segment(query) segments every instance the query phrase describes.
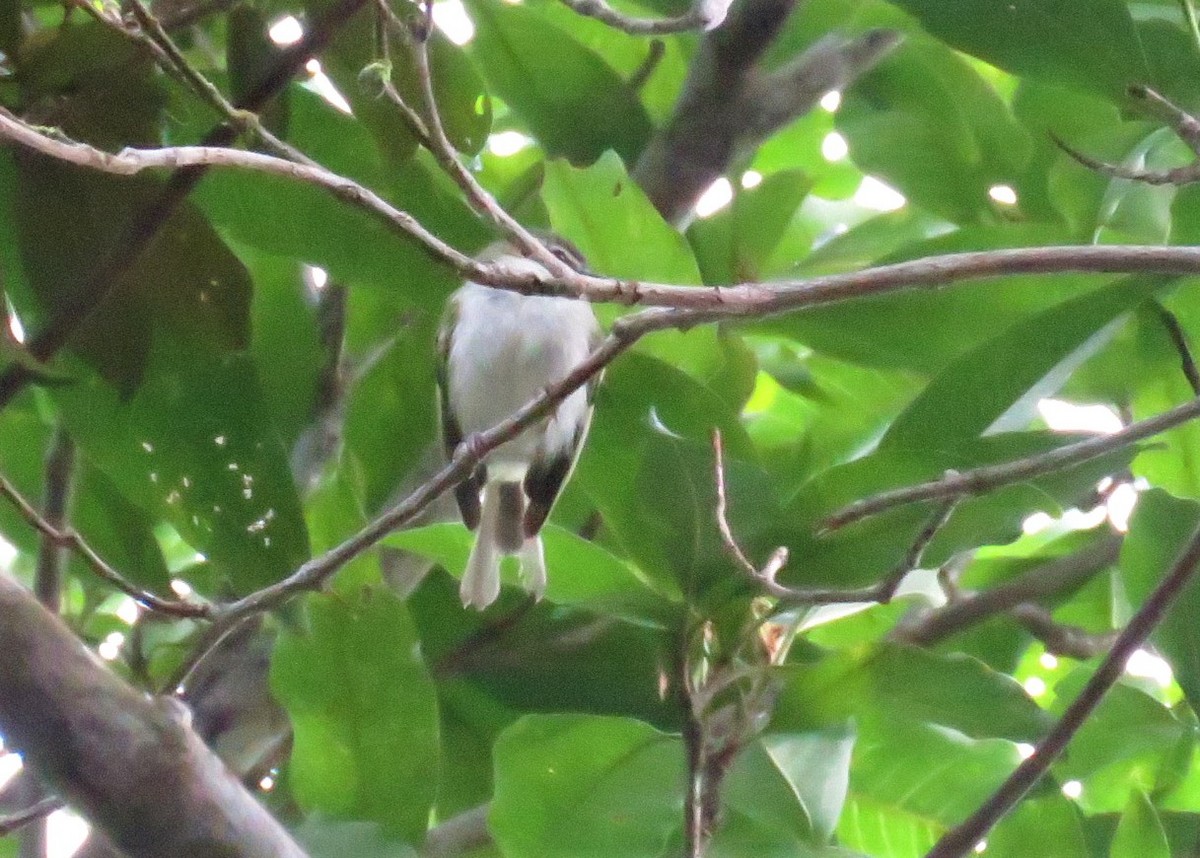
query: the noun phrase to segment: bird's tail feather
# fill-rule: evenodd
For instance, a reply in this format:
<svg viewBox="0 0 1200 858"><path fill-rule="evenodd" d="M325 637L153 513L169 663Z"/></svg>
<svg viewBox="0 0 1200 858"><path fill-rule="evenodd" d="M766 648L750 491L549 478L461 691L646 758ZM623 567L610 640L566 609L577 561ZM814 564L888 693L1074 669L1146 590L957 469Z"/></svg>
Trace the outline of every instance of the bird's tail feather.
<svg viewBox="0 0 1200 858"><path fill-rule="evenodd" d="M535 535L526 539L518 553L520 564L520 574L523 588L540 601L544 595L547 584L547 575L544 554L543 542L540 535Z"/></svg>
<svg viewBox="0 0 1200 858"><path fill-rule="evenodd" d="M464 605L482 610L497 599L500 589L500 566L503 555L520 554L522 559L522 575L525 580L531 580L525 570L531 562L535 563L532 579L534 587L527 584L526 588L540 596L545 588L545 568L538 539L536 558L526 561L527 547L531 540L525 539L522 528L525 500L522 485L516 482L488 482L484 487L479 526L460 586L460 595Z"/></svg>
<svg viewBox="0 0 1200 858"><path fill-rule="evenodd" d="M498 598L500 587L500 567L501 555L497 531L500 514L500 498L497 484L489 483L484 486L480 522L460 585L460 595L464 606L482 610Z"/></svg>

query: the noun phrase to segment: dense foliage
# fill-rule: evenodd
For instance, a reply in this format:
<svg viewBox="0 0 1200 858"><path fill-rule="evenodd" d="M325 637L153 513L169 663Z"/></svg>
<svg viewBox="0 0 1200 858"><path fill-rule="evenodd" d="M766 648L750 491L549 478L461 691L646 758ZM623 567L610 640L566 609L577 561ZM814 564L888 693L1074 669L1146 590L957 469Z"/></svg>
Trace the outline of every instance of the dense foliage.
<svg viewBox="0 0 1200 858"><path fill-rule="evenodd" d="M933 532L941 501L902 505L827 533L822 522L845 505L882 491L1039 454L1079 439L1050 429L1038 404L1046 398L1107 405L1126 424L1192 399L1180 345L1200 335L1200 294L1187 276L1066 274L1008 276L831 303L781 315L653 333L606 369L588 446L545 534L550 584L539 604L513 586L483 615L462 609L456 590L471 536L445 509L352 559L322 592L301 594L265 622L271 693L286 712L292 741L242 768L313 855L413 856L432 827L486 804L486 836L465 844L475 856L665 856L684 849L684 806L699 801L706 855L920 857L1007 778L1094 672L1109 638L1144 600L1200 519L1200 430L1190 425L960 500ZM74 450L68 522L138 590L227 601L279 580L357 531L436 470L434 339L443 303L459 278L414 242L311 184L240 170L211 170L165 220L144 221L165 175L107 176L11 146L0 151L0 282L16 337L2 348L20 392L0 412L0 474L39 505ZM466 0L473 36L460 47L439 31L431 38L432 81L448 136L481 183L522 222L566 234L603 276L701 286L799 279L940 254L1066 244L1191 244L1200 233L1196 186L1150 186L1083 167L1052 140L1132 169L1182 167L1194 157L1168 120L1127 89L1145 85L1183 107L1200 109L1200 37L1184 0L806 0L771 43L763 68L782 69L828 34L893 28L904 42L844 91L728 161L732 202L679 228L665 221L631 175L650 138L671 118L704 34L664 34L656 60L646 36L627 35L552 0ZM1128 673L1105 698L1050 773L987 837L984 855L1130 858L1192 854L1200 841L1198 582L1179 597L1147 648L1170 664L1173 679ZM44 1L0 7L0 100L29 123L105 149L197 143L221 117L137 42L102 22L113 10L98 0L99 17ZM266 126L316 162L379 193L458 249L474 253L494 235L379 89L389 69L402 96L415 101L420 82L401 56L382 66L374 15L359 12L319 56L348 113L306 82L293 82L261 112ZM160 691L192 654L206 624L143 610L132 629L128 601L74 552L67 563L62 615L131 684ZM164 1L154 6L192 65L234 100L252 92L281 50L266 34L284 16L316 21L326 1L250 0L213 12ZM785 545L784 586L862 588L883 579L929 534L919 565L891 603L821 608L766 595L734 561L718 530L713 429L723 436L730 530L756 565ZM50 554L15 505L2 504L0 524L16 575L32 584ZM1081 515L1136 484L1140 497L1126 534L1101 513ZM1020 592L956 622L950 612L978 592ZM868 176L903 194L883 211L859 190ZM649 17L686 12L685 3L652 0L620 8ZM241 685L226 717L265 705ZM83 311L106 276L116 280L96 309ZM605 325L631 309L600 304ZM0 855L16 855L17 835L0 840Z"/></svg>

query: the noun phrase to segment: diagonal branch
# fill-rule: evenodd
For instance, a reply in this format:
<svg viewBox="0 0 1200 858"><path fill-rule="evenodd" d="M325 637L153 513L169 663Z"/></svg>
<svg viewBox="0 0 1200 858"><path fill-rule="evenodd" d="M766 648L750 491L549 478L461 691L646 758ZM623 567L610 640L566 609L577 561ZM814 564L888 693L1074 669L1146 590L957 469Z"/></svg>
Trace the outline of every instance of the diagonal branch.
<svg viewBox="0 0 1200 858"><path fill-rule="evenodd" d="M949 471L941 478L912 486L887 491L852 503L831 514L822 523L822 530L832 531L899 506L929 500L966 497L985 493L1000 487L1029 480L1071 467L1114 452L1200 417L1200 397L1150 418L1129 425L1117 432L1064 445L1047 452L1000 464L987 466L961 472Z"/></svg>
<svg viewBox="0 0 1200 858"><path fill-rule="evenodd" d="M160 858L165 855L184 855L202 858L302 858L305 854L267 810L231 775L188 726L178 703L152 699L126 684L80 644L75 634L12 578L0 574L0 650L7 656L0 661L0 731L35 774L99 828L122 852L133 858Z"/></svg>
<svg viewBox="0 0 1200 858"><path fill-rule="evenodd" d="M1124 539L1118 534L1111 534L1075 554L1046 562L1009 581L979 592L960 595L941 608L929 611L909 620L902 620L892 632L892 638L920 646L932 646L993 617L1006 613L1022 605L1033 605L1052 600L1073 592L1093 577L1116 561Z"/></svg>
<svg viewBox="0 0 1200 858"><path fill-rule="evenodd" d="M996 823L1019 802L1064 751L1071 739L1122 675L1129 657L1144 643L1188 582L1200 560L1200 528L1197 528L1169 571L1128 623L1095 673L1046 736L1038 744L1033 754L1022 762L1003 784L968 819L945 834L927 854L925 858L962 858L970 853Z"/></svg>
<svg viewBox="0 0 1200 858"><path fill-rule="evenodd" d="M188 618L208 618L212 610L208 605L162 598L137 587L103 559L76 530L53 522L42 515L16 488L8 479L0 475L0 494L12 504L22 518L54 545L70 549L92 568L98 576L148 609L169 616Z"/></svg>

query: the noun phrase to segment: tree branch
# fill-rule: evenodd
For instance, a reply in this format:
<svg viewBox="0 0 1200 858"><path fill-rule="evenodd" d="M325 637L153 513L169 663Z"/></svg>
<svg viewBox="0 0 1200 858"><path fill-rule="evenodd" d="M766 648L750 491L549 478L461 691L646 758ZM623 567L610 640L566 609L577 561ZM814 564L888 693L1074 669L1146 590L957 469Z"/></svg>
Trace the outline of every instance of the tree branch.
<svg viewBox="0 0 1200 858"><path fill-rule="evenodd" d="M580 15L594 18L618 30L633 35L663 35L699 29L711 29L720 25L724 19L732 0L696 0L687 13L673 18L653 19L636 18L619 12L602 0L561 0L564 4Z"/></svg>
<svg viewBox="0 0 1200 858"><path fill-rule="evenodd" d="M390 62L386 62L381 76L384 92L399 109L418 138L442 168L457 184L474 210L489 220L512 238L515 244L554 274L570 276L572 270L549 250L544 243L509 214L463 165L445 131L437 105L428 53L428 40L416 37L384 0L377 0L381 15L388 28L407 48L413 60L424 114L424 119L407 105L392 83Z"/></svg>
<svg viewBox="0 0 1200 858"><path fill-rule="evenodd" d="M47 526L39 529L41 536L34 581L34 590L39 600L54 614L60 610L64 572L63 540L59 537L66 526L74 479L74 444L60 425L55 431L46 461L43 506L41 516L29 504L25 504L26 509ZM5 495L11 485L0 486Z"/></svg>
<svg viewBox="0 0 1200 858"><path fill-rule="evenodd" d="M1071 739L1123 673L1128 659L1145 641L1192 576L1200 559L1200 527L1192 535L1170 570L1131 619L1095 673L1035 750L969 818L945 834L927 854L925 858L964 858L997 822L1017 804L1062 753Z"/></svg>
<svg viewBox="0 0 1200 858"><path fill-rule="evenodd" d="M980 592L960 596L942 607L901 623L891 633L892 638L920 646L931 646L995 616L1009 611L1023 604L1036 604L1072 593L1098 573L1116 561L1124 538L1118 534L1111 534L1075 554L1049 561L1030 570L1012 580Z"/></svg>
<svg viewBox="0 0 1200 858"><path fill-rule="evenodd" d="M1101 457L1200 417L1200 397L1150 418L1129 425L1117 432L1063 445L1047 452L996 465L985 466L961 472L949 471L941 478L912 486L891 490L851 503L824 519L821 526L824 531L832 531L899 506L924 501L979 495L1000 487L1033 479Z"/></svg>
<svg viewBox="0 0 1200 858"><path fill-rule="evenodd" d="M165 599L143 590L130 582L117 570L106 562L76 530L56 524L44 517L16 488L8 479L0 475L0 494L12 504L23 519L38 531L51 544L70 549L89 565L98 576L148 609L169 616L184 618L209 618L212 613L212 607L206 604Z"/></svg>
<svg viewBox="0 0 1200 858"><path fill-rule="evenodd" d="M189 729L177 707L151 699L127 686L84 648L73 633L13 579L0 574L0 650L7 655L0 663L0 733L47 785L77 808L130 858L160 858L164 855L186 855L200 858L302 858L304 852Z"/></svg>
<svg viewBox="0 0 1200 858"><path fill-rule="evenodd" d="M654 135L636 164L632 174L666 220L676 223L685 221L699 196L731 167L736 158L753 149L786 124L809 111L827 91L845 88L876 64L899 40L892 31L878 30L852 37L829 35L783 68L769 73L760 66L761 57L780 32L795 5L795 0L745 0L736 6L723 25L706 36L692 65L671 119Z"/></svg>
<svg viewBox="0 0 1200 858"><path fill-rule="evenodd" d="M746 556L737 541L727 520L727 495L725 482L722 439L719 431L713 433L714 463L716 490L716 517L718 528L724 547L744 574L768 595L788 604L822 604L864 602L889 602L905 576L919 565L925 551L936 535L949 519L957 503L957 498L949 498L942 503L918 533L901 561L880 581L870 586L845 590L792 588L778 583L776 577L788 561L788 549L783 546L778 547L760 570Z"/></svg>
<svg viewBox="0 0 1200 858"><path fill-rule="evenodd" d="M34 822L40 821L53 812L63 807L62 801L55 796L45 796L22 810L7 814L0 818L0 837L7 836Z"/></svg>
<svg viewBox="0 0 1200 858"><path fill-rule="evenodd" d="M1117 245L1056 246L948 254L870 268L860 271L764 284L745 283L734 286L708 288L617 279L567 271L557 275L532 271L515 271L496 264L481 263L451 247L410 216L360 184L319 167L299 164L269 155L214 146L194 146L142 149L128 148L114 154L47 135L6 112L0 110L0 135L63 161L125 176L152 169L225 167L258 171L310 183L375 216L396 233L418 240L434 259L450 265L463 277L520 293L580 297L590 301L673 308L680 311L658 328L681 327L732 318L756 318L913 288L931 288L957 282L1017 274L1083 273L1200 274L1200 247Z"/></svg>

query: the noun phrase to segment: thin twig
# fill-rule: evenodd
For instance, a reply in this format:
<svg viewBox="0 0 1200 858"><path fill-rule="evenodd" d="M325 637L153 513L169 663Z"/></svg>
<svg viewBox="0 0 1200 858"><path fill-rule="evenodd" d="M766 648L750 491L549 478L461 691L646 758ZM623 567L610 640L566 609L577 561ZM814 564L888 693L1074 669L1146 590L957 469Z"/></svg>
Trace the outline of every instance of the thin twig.
<svg viewBox="0 0 1200 858"><path fill-rule="evenodd" d="M1149 170L1105 162L1088 155L1072 147L1052 132L1051 139L1065 153L1085 167L1107 176L1134 181L1151 185L1165 185L1182 186L1200 181L1200 163L1164 170Z"/></svg>
<svg viewBox="0 0 1200 858"><path fill-rule="evenodd" d="M888 602L894 595L904 577L919 565L926 549L951 516L958 501L956 497L945 498L914 539L902 560L880 581L870 586L846 590L794 588L779 584L776 578L787 562L788 550L783 545L776 549L762 568L756 567L744 553L730 527L727 516L727 498L722 439L719 431L713 431L714 466L716 489L716 520L723 545L740 569L768 595L790 604L821 604L863 602Z"/></svg>
<svg viewBox="0 0 1200 858"><path fill-rule="evenodd" d="M315 163L296 148L278 138L262 124L257 114L248 110L239 110L226 99L219 89L190 63L159 21L140 0L127 0L129 9L140 28L140 34L117 24L117 28L137 39L156 53L160 66L178 77L203 101L241 133L261 142L281 157L311 165Z"/></svg>
<svg viewBox="0 0 1200 858"><path fill-rule="evenodd" d="M899 506L923 501L974 496L1005 486L1033 479L1107 455L1200 417L1200 397L1150 418L1130 424L1117 432L1063 445L1047 452L1012 461L959 472L950 470L942 478L915 485L883 492L847 505L824 519L820 526L824 532L832 531Z"/></svg>
<svg viewBox="0 0 1200 858"><path fill-rule="evenodd" d="M1013 619L1034 637L1044 644L1046 651L1054 655L1086 660L1105 652L1113 645L1117 636L1116 632L1092 633L1080 627L1057 622L1046 608L1032 603L1023 603L1016 606L1009 612Z"/></svg>
<svg viewBox="0 0 1200 858"><path fill-rule="evenodd" d="M42 819L65 806L63 801L55 796L46 796L23 809L0 817L0 837L9 835L32 823Z"/></svg>
<svg viewBox="0 0 1200 858"><path fill-rule="evenodd" d="M665 43L660 39L654 39L649 44L646 57L628 79L626 84L633 92L640 92L659 65L664 57L666 52Z"/></svg>
<svg viewBox="0 0 1200 858"><path fill-rule="evenodd" d="M1194 395L1200 397L1200 374L1186 336L1178 319L1175 314L1168 310L1160 303L1154 302L1153 306L1156 310L1159 318L1166 330L1171 341L1179 356L1181 369L1185 376Z"/></svg>
<svg viewBox="0 0 1200 858"><path fill-rule="evenodd" d="M1097 670L1035 750L969 818L945 834L927 854L925 858L960 858L969 854L993 826L1018 803L1063 752L1071 739L1124 672L1128 659L1145 641L1192 576L1200 559L1200 528L1197 528L1169 571L1128 623Z"/></svg>
<svg viewBox="0 0 1200 858"><path fill-rule="evenodd" d="M75 452L72 440L61 425L55 431L45 465L42 518L51 528L61 531L67 524L74 480ZM64 549L61 543L43 531L38 552L34 583L34 591L40 602L55 614L60 613L65 563Z"/></svg>
<svg viewBox="0 0 1200 858"><path fill-rule="evenodd" d="M602 0L561 0L564 4L578 14L598 20L613 28L632 35L663 35L690 31L715 26L701 11L701 2L696 2L688 12L674 18L652 19L636 18L619 12Z"/></svg>
<svg viewBox="0 0 1200 858"><path fill-rule="evenodd" d="M1131 97L1142 101L1156 114L1168 122L1179 136L1193 151L1196 155L1200 157L1200 120L1174 103L1169 99L1148 86L1136 85L1129 87L1128 92Z"/></svg>
<svg viewBox="0 0 1200 858"><path fill-rule="evenodd" d="M932 646L982 622L1006 613L1023 604L1035 604L1059 598L1076 590L1098 573L1112 565L1118 557L1123 538L1120 534L1109 534L1075 554L1048 561L1033 568L1016 578L979 592L966 593L957 592L947 605L900 622L891 634L891 638L922 646Z"/></svg>
<svg viewBox="0 0 1200 858"><path fill-rule="evenodd" d="M77 531L69 527L60 528L48 521L16 488L8 479L0 474L0 496L7 498L24 520L53 543L71 550L90 566L98 576L148 609L166 615L184 618L207 618L212 616L213 608L205 604L162 598L137 587L104 560Z"/></svg>
<svg viewBox="0 0 1200 858"><path fill-rule="evenodd" d="M517 246L553 273L570 275L571 269L553 254L539 238L527 230L506 211L462 163L444 128L434 91L427 39L418 38L390 8L385 0L377 0L381 18L387 27L408 50L412 57L424 113L423 118L406 103L392 83L389 62L383 63L383 91L400 110L410 127L446 173L455 181L474 210L487 218L513 239Z"/></svg>

